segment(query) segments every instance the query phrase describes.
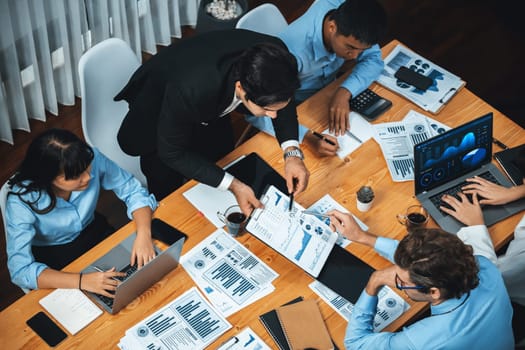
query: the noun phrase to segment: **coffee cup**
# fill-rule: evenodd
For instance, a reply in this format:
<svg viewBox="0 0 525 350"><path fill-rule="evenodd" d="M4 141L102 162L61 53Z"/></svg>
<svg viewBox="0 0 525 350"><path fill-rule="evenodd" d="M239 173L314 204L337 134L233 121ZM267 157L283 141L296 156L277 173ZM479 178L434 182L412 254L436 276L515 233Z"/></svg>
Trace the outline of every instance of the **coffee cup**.
<svg viewBox="0 0 525 350"><path fill-rule="evenodd" d="M425 227L428 221L429 217L428 213L424 207L420 205L413 205L408 207L405 214L399 214L396 216L399 222L407 227L408 232L409 231L419 228Z"/></svg>
<svg viewBox="0 0 525 350"><path fill-rule="evenodd" d="M239 205L234 205L227 208L224 213L218 212L217 213L218 218L226 225L228 231L232 236L236 237L243 233L247 219L247 217L241 210Z"/></svg>

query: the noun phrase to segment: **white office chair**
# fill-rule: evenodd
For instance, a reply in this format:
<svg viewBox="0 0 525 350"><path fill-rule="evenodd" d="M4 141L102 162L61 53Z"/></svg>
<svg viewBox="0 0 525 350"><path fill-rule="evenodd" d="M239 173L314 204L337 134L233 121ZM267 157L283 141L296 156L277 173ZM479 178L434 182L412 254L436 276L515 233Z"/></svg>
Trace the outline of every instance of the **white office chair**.
<svg viewBox="0 0 525 350"><path fill-rule="evenodd" d="M235 28L250 30L261 33L275 36L287 27L288 23L278 8L274 4L268 3L264 3L254 8L241 17L237 23Z"/></svg>
<svg viewBox="0 0 525 350"><path fill-rule="evenodd" d="M288 24L286 20L278 8L273 4L267 2L256 7L249 11L239 19L236 25L236 29L245 29L269 35L275 36L286 28ZM252 135L254 128L252 124L248 124L239 137L235 145L235 148L245 141Z"/></svg>
<svg viewBox="0 0 525 350"><path fill-rule="evenodd" d="M140 168L139 157L129 156L122 151L117 141L117 134L123 119L128 111L128 104L124 101L114 102L113 98L125 85L133 73L140 65L139 60L127 43L117 38L111 38L98 43L80 57L78 68L82 100L81 107L81 118L83 133L88 144L97 148L106 156L136 177L143 185L147 186L146 179Z"/></svg>
<svg viewBox="0 0 525 350"><path fill-rule="evenodd" d="M0 215L1 213L3 223L6 242L7 245L7 234L6 211L6 207L8 188L8 182L6 181L0 188ZM30 290L25 288L21 288L23 292L27 294Z"/></svg>

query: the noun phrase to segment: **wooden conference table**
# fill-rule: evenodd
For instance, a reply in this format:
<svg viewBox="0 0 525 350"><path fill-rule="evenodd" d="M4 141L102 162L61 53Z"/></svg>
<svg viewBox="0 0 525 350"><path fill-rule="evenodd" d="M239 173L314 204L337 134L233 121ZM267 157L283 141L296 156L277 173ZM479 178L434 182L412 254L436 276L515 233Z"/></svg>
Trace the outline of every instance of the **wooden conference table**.
<svg viewBox="0 0 525 350"><path fill-rule="evenodd" d="M369 140L358 149L343 160L337 157L329 158L319 158L305 148L306 164L311 173L308 190L297 196L296 201L306 208L327 193L366 223L372 232L400 240L407 232L394 217L409 205L419 203L414 197L413 182L396 183L392 181L380 148L373 140ZM272 348L277 347L258 319L259 315L300 295L307 299L317 300L332 337L339 348L343 348L343 339L347 322L318 297L308 286L314 279L250 234L245 234L238 240L277 272L279 276L274 282L276 289L273 293L252 304L227 319L234 326L209 347L213 349L248 325ZM102 349L115 348L128 329L173 300L193 286L194 282L182 267L178 267L115 316L105 313L74 336L70 335L58 345L58 349ZM438 115L432 117L450 126L456 126L489 112L494 112L494 136L509 146L516 146L525 139L525 130L473 94L464 87ZM38 301L52 290L37 290L29 293L11 305L0 313L0 343L4 349L49 348L26 324L26 320L42 309ZM184 246L183 253L188 251L216 229L205 217L183 197L183 193L196 183L191 181L162 201L155 215L188 234L189 238ZM275 168L280 173L284 175L282 153L276 140L260 132L220 161L220 165L225 165L242 155L255 151ZM338 83L328 86L299 106L298 111L301 123L319 132L327 127L326 118L328 101ZM134 225L130 223L65 268L65 271L78 272L134 231ZM373 123L399 121L412 109L431 116L405 99L375 84L371 88L393 102L393 107ZM512 237L512 233L521 216L517 214L489 228L495 247L500 248ZM376 269L385 267L390 264L370 249L351 243L347 249ZM372 185L376 194L375 202L369 212L361 213L356 208L356 191L363 184ZM396 330L425 310L428 305L409 301L403 293L398 293L412 305L409 310L385 329L391 331ZM383 47L383 55L388 54L398 42L394 41ZM432 220L428 226L437 226Z"/></svg>

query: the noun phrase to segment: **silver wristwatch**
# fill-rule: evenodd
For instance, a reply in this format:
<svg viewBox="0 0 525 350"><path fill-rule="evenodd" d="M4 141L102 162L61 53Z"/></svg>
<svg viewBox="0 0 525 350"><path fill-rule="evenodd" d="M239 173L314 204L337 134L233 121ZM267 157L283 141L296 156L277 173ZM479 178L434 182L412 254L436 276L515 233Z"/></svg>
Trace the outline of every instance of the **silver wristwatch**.
<svg viewBox="0 0 525 350"><path fill-rule="evenodd" d="M302 160L304 160L304 155L300 148L294 148L291 150L285 151L284 154L284 160L285 160L289 157L296 157Z"/></svg>

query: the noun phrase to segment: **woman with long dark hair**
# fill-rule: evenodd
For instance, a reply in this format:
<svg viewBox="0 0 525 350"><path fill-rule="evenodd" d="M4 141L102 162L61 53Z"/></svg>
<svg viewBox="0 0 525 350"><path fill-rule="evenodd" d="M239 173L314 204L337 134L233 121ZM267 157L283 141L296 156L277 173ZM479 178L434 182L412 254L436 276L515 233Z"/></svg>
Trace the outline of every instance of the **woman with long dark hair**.
<svg viewBox="0 0 525 350"><path fill-rule="evenodd" d="M79 288L111 297L111 291L115 290L117 281L113 278L122 274L113 270L85 274L61 272L62 268L91 248L114 231L102 215L95 212L101 189L111 190L126 204L129 217L135 221L137 233L130 262L141 267L155 256L151 235L151 225L152 211L158 206L155 198L130 174L67 130L50 129L36 137L29 147L19 169L10 180L6 206L6 213L8 266L13 283L27 289L48 288Z"/></svg>

